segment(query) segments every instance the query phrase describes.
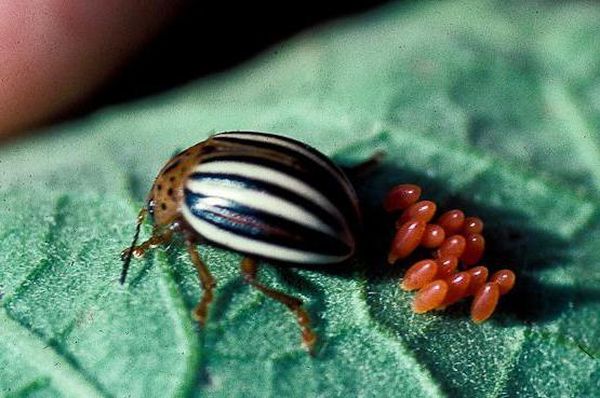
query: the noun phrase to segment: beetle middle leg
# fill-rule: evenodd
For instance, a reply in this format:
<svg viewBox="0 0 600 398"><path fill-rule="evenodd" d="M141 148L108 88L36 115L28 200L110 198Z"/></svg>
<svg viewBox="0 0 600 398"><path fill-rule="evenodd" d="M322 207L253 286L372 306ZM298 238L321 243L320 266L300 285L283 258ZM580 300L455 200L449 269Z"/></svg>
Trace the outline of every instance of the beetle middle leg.
<svg viewBox="0 0 600 398"><path fill-rule="evenodd" d="M311 354L314 354L314 348L317 340L317 336L310 326L310 318L307 311L304 309L302 300L266 286L257 281L257 276L258 266L256 260L245 256L241 263L241 271L245 282L246 282L267 296L283 304L296 316L296 320L301 330L303 344Z"/></svg>
<svg viewBox="0 0 600 398"><path fill-rule="evenodd" d="M193 313L196 320L199 322L200 326L204 326L206 321L208 311L208 307L213 298L213 290L216 285L216 283L206 265L202 260L197 250L195 242L191 239L186 239L186 244L189 255L196 268L202 288L202 296L195 308Z"/></svg>

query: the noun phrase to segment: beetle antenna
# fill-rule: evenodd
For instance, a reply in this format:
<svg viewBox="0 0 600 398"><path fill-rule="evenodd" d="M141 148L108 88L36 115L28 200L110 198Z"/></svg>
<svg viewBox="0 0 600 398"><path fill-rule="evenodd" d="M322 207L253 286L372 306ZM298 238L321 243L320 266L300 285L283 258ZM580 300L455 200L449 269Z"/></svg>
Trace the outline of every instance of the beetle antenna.
<svg viewBox="0 0 600 398"><path fill-rule="evenodd" d="M119 281L122 286L125 281L130 264L132 257L134 248L137 243L139 236L142 224L145 218L147 212L146 207L143 207L139 213L137 219L136 224L136 228L134 236L131 244L129 248L125 250L122 254L123 265Z"/></svg>

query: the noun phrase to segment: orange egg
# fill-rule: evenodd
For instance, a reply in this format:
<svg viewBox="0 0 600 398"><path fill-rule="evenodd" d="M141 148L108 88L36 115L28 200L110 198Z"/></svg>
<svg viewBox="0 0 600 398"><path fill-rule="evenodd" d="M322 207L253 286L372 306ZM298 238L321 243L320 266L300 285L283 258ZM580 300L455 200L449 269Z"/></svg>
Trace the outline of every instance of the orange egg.
<svg viewBox="0 0 600 398"><path fill-rule="evenodd" d="M441 307L445 307L454 303L465 297L467 290L468 292L469 285L471 281L471 275L467 272L459 272L449 277L446 281L448 285L448 291L444 300Z"/></svg>
<svg viewBox="0 0 600 398"><path fill-rule="evenodd" d="M421 194L421 189L419 186L411 184L402 184L394 187L389 191L384 200L384 209L389 212L406 209L407 208L414 203L417 202Z"/></svg>
<svg viewBox="0 0 600 398"><path fill-rule="evenodd" d="M478 263L483 255L485 248L485 240L483 236L477 233L465 235L465 247L464 251L460 257L464 264L470 266Z"/></svg>
<svg viewBox="0 0 600 398"><path fill-rule="evenodd" d="M402 225L397 231L388 256L388 262L391 264L395 263L398 259L404 258L410 255L418 246L425 231L426 223L421 221L409 221Z"/></svg>
<svg viewBox="0 0 600 398"><path fill-rule="evenodd" d="M481 287L476 293L471 306L471 317L474 323L480 323L488 319L493 313L497 305L500 295L500 289L497 283L492 282L488 282Z"/></svg>
<svg viewBox="0 0 600 398"><path fill-rule="evenodd" d="M448 285L446 281L440 279L429 283L417 292L412 304L413 311L416 313L423 313L432 310L441 305L448 291Z"/></svg>
<svg viewBox="0 0 600 398"><path fill-rule="evenodd" d="M438 247L442 244L445 239L445 233L443 229L439 225L433 224L427 224L424 234L420 243L422 246L428 249L433 249Z"/></svg>
<svg viewBox="0 0 600 398"><path fill-rule="evenodd" d="M397 222L396 225L397 228L406 222L412 220L416 220L420 221L429 222L433 217L437 208L435 203L430 201L420 201L413 204L406 208Z"/></svg>
<svg viewBox="0 0 600 398"><path fill-rule="evenodd" d="M476 217L466 217L464 221L463 229L462 232L465 236L472 233L475 234L480 234L483 230L484 224L482 220L480 218Z"/></svg>
<svg viewBox="0 0 600 398"><path fill-rule="evenodd" d="M464 224L465 218L464 213L460 210L451 210L442 214L439 218L437 223L445 230L447 237L458 233L462 230Z"/></svg>
<svg viewBox="0 0 600 398"><path fill-rule="evenodd" d="M445 257L440 257L436 259L438 266L438 271L437 278L445 279L455 273L458 266L458 261L457 257L453 256L443 256Z"/></svg>
<svg viewBox="0 0 600 398"><path fill-rule="evenodd" d="M500 294L503 295L507 293L512 289L514 285L516 280L516 276L514 272L508 269L504 269L494 273L490 279L490 282L494 282L497 283L500 289Z"/></svg>
<svg viewBox="0 0 600 398"><path fill-rule="evenodd" d="M478 266L472 268L466 271L471 275L471 282L468 290L467 295L473 295L484 285L487 280L488 276L488 271L487 267L483 266Z"/></svg>
<svg viewBox="0 0 600 398"><path fill-rule="evenodd" d="M401 286L403 289L408 291L422 288L425 285L435 279L438 271L438 265L436 261L430 259L426 259L418 262L411 266L405 273Z"/></svg>
<svg viewBox="0 0 600 398"><path fill-rule="evenodd" d="M464 237L460 235L454 235L446 238L437 251L437 257L454 256L460 258L464 251L466 245L466 241Z"/></svg>

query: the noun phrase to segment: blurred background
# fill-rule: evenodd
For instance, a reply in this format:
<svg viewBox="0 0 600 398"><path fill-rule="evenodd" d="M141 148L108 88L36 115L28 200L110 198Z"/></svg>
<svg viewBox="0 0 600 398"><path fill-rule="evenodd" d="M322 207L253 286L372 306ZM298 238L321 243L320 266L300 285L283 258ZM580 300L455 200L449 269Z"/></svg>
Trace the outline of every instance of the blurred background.
<svg viewBox="0 0 600 398"><path fill-rule="evenodd" d="M139 2L128 3L115 0L105 0L89 4L85 2L48 0L42 3L0 4L0 32L3 38L0 48L0 58L5 59L0 67L0 143L23 134L33 128L81 117L102 107L156 94L201 77L227 70L301 31L326 21L363 12L383 4L383 0L352 0L344 2L321 2L312 0L292 3L197 2L188 0ZM22 29L25 25L36 29Z"/></svg>

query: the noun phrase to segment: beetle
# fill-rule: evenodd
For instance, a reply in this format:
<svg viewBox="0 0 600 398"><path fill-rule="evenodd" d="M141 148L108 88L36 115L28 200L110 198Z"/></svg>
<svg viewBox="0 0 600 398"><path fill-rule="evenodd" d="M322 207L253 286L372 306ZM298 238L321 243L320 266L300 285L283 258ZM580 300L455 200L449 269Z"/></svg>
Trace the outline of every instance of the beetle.
<svg viewBox="0 0 600 398"><path fill-rule="evenodd" d="M177 233L182 236L191 259L197 270L203 294L192 313L202 327L205 323L216 283L195 245L204 241L245 254L240 266L244 281L269 297L287 306L295 316L301 331L303 345L312 353L317 337L311 327L309 317L300 299L266 286L257 280L258 259L266 259L278 265L301 266L324 266L341 263L353 256L356 249L361 216L356 193L346 174L326 156L310 146L294 139L269 133L237 131L218 133L172 157L160 171L154 182L145 205L138 215L134 237L131 246L122 252L123 265L120 280L121 285L125 282L132 256L139 258L148 250L171 241ZM153 236L137 246L141 226L148 214L153 220Z"/></svg>

